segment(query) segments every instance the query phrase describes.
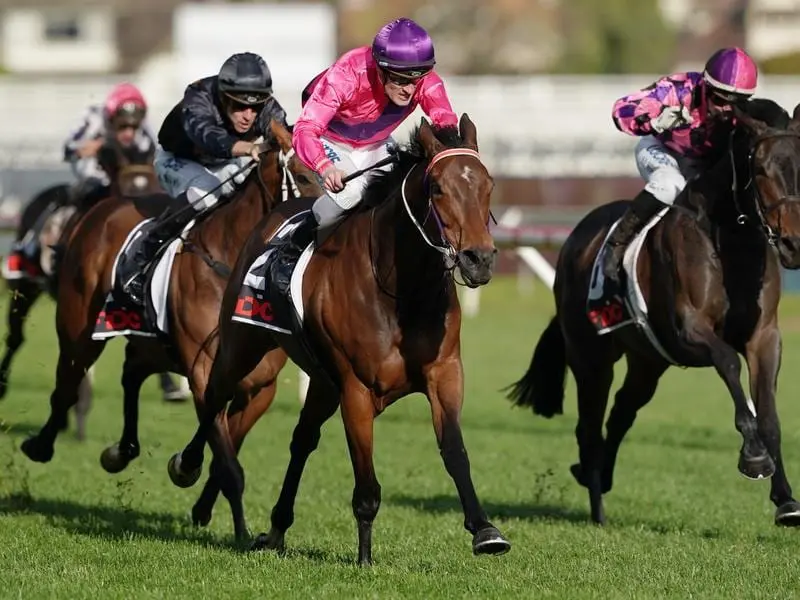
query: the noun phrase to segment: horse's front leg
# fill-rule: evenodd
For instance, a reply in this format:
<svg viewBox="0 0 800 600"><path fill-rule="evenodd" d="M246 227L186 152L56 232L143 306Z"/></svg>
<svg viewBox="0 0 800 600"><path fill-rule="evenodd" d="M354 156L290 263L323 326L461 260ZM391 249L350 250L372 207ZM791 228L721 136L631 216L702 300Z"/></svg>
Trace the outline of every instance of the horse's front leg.
<svg viewBox="0 0 800 600"><path fill-rule="evenodd" d="M735 428L740 432L743 441L738 462L738 471L749 479L759 479L771 477L775 471L775 464L759 434L758 425L748 406L748 401L740 380L741 370L741 363L739 355L735 349L718 337L712 326L703 318L692 315L685 319L685 338L689 344L704 347L708 351L710 359L717 372L724 382L733 400L735 412L734 417Z"/></svg>
<svg viewBox="0 0 800 600"><path fill-rule="evenodd" d="M463 368L460 358L451 358L432 367L427 374L427 396L430 403L434 428L441 455L446 469L455 483L465 516L464 526L473 536L473 554L502 554L510 550L511 544L503 536L498 529L489 522L477 496L471 477L469 460L462 436L460 425L460 417L463 400Z"/></svg>
<svg viewBox="0 0 800 600"><path fill-rule="evenodd" d="M777 379L781 361L781 339L777 324L773 323L767 327L759 329L746 345L746 355L750 381L750 386L755 406L758 432L775 464L775 472L771 480L770 498L776 507L775 523L779 525L800 526L800 504L793 497L791 487L786 476L781 453L781 433L775 398L777 387Z"/></svg>

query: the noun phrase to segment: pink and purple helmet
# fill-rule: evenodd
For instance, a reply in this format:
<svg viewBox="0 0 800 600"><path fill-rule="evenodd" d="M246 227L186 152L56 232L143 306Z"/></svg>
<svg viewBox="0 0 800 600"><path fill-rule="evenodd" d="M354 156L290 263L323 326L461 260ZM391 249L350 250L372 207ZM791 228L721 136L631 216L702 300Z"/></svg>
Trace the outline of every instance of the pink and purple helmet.
<svg viewBox="0 0 800 600"><path fill-rule="evenodd" d="M703 75L707 85L724 95L750 96L755 93L757 84L758 70L755 62L743 49L735 47L721 49L714 53L706 64Z"/></svg>
<svg viewBox="0 0 800 600"><path fill-rule="evenodd" d="M419 25L409 18L398 18L382 27L375 37L372 46L372 56L380 68L411 78L421 77L433 69L435 62L433 43L428 33Z"/></svg>

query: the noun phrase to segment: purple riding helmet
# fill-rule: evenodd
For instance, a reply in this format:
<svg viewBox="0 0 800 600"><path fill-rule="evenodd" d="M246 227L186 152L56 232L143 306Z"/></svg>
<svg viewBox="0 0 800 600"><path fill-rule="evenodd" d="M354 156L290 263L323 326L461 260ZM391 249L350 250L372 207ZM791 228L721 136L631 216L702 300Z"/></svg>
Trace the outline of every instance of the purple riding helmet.
<svg viewBox="0 0 800 600"><path fill-rule="evenodd" d="M722 48L714 53L706 64L703 74L709 92L729 101L736 101L753 95L756 91L758 71L755 61L742 49L737 47Z"/></svg>
<svg viewBox="0 0 800 600"><path fill-rule="evenodd" d="M433 43L428 33L419 25L409 18L398 18L382 27L375 37L372 46L372 56L379 67L394 74L411 79L421 77L431 71L435 64L435 60Z"/></svg>

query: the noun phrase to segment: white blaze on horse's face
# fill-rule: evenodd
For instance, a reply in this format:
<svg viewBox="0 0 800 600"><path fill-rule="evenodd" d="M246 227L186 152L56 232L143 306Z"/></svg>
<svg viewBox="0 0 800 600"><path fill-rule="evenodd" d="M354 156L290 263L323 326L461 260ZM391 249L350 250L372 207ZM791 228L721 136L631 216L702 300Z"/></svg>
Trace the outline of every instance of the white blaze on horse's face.
<svg viewBox="0 0 800 600"><path fill-rule="evenodd" d="M462 170L461 177L463 179L468 183L472 182L471 181L471 177L472 171L469 166L464 166Z"/></svg>

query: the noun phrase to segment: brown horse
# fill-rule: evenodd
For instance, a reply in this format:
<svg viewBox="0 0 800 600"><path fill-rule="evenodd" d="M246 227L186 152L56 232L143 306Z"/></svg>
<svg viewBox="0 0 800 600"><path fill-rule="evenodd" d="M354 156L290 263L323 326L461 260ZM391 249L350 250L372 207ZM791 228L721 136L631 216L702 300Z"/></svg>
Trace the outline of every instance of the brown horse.
<svg viewBox="0 0 800 600"><path fill-rule="evenodd" d="M412 137L411 151L402 151L393 170L376 178L365 192L362 208L340 225L312 257L303 278L304 329L316 360L299 350L303 344L292 336L232 321L242 280L251 264L264 250L266 241L294 210L287 203L261 222L242 250L225 294L220 315L220 343L206 389L206 406L197 433L185 449L170 460L170 475L178 485L191 485L200 474L206 440L210 444L224 484L244 488L244 475L234 453L214 438L213 425L234 393L234 383L250 372L261 357L280 346L311 376L310 387L290 445L291 459L278 502L272 512L272 530L258 537L253 548L283 548L285 532L293 522L294 501L305 463L319 442L321 426L340 406L355 475L352 508L358 524L358 562L371 564L371 531L380 503L380 488L373 466L373 420L394 401L416 391L426 395L430 403L436 435L446 469L454 481L465 512L465 526L473 535L474 553L505 553L511 546L488 520L474 490L459 421L463 397L463 369L460 352L460 308L452 275L455 267L471 288L486 284L492 275L496 249L487 226L493 181L477 154L476 128L465 114L459 127L435 132L425 120Z"/></svg>
<svg viewBox="0 0 800 600"><path fill-rule="evenodd" d="M124 394L124 425L121 439L102 453L101 464L110 474L122 471L140 452L138 433L138 403L141 384L150 375L165 368L189 376L199 414L203 412L203 394L216 346L214 338L226 277L255 221L272 209L284 186L294 182L298 193L312 195L321 193L318 179L292 154L290 132L274 121L271 128L276 145L264 154L239 194L189 231L182 253L176 256L171 273L168 305L170 328L169 339L130 337L126 345L122 379ZM46 462L52 457L57 425L73 401L75 381L81 371L97 359L105 342L91 340L92 327L110 286L110 273L114 259L128 233L142 220L147 207L128 202L100 207L89 213L76 229L67 252L57 314L60 348L56 387L51 399L52 414L39 434L24 442L22 449L33 461ZM219 419L219 432L225 443L238 450L246 434L261 414L267 410L275 395L275 376L259 377L257 371L241 383L241 401L228 417ZM194 522L205 525L210 521L212 508L219 491L212 468L211 476L193 511ZM247 535L240 495L226 495L232 507L236 536L241 539ZM276 375L286 362L286 355L276 351L264 360L263 370Z"/></svg>
<svg viewBox="0 0 800 600"><path fill-rule="evenodd" d="M737 469L751 480L772 476L770 498L776 507L775 522L786 525L800 525L800 505L793 497L781 456L780 429L775 399L782 347L776 314L780 297L780 264L791 269L800 268L800 106L790 123L788 114L771 101L761 100L736 113L737 123L728 149L715 165L687 186L672 208L651 230L635 268L648 308L648 322L661 349L657 350L639 327L622 328L601 336L587 317L586 304L595 258L611 225L622 215L628 203L621 200L592 210L574 229L560 251L555 282L556 314L538 341L529 369L513 387L510 398L547 418L562 413L566 367L570 367L577 383L579 463L571 467L577 482L588 488L593 521L605 522L602 495L611 490L618 450L639 409L652 399L660 377L672 363L686 367L714 367L733 398L735 426L743 438ZM613 376L613 365L625 354L628 372L606 422L607 436L603 440L602 426ZM740 383L740 353L746 360L756 415L748 409L748 398ZM773 127L752 116L761 112Z"/></svg>
<svg viewBox="0 0 800 600"><path fill-rule="evenodd" d="M11 364L16 353L24 342L23 327L30 310L43 292L48 292L55 300L57 285L57 271L60 254L77 222L92 205L106 196L115 199L123 196L134 197L160 191L152 163L153 153L133 153L110 141L99 150L98 158L112 185L101 194L94 191L87 195L80 194L65 184L51 187L39 194L25 207L17 233L17 241L28 235L36 236L40 247L39 274L9 281L8 285L12 293L8 313L8 331L5 339L6 350L0 365L0 398L4 397L7 391ZM86 416L91 404L91 370L81 385L80 400L76 406L78 439L84 439ZM167 374L161 374L161 386L166 399L175 399L175 392L180 391ZM69 200L82 195L82 201Z"/></svg>

